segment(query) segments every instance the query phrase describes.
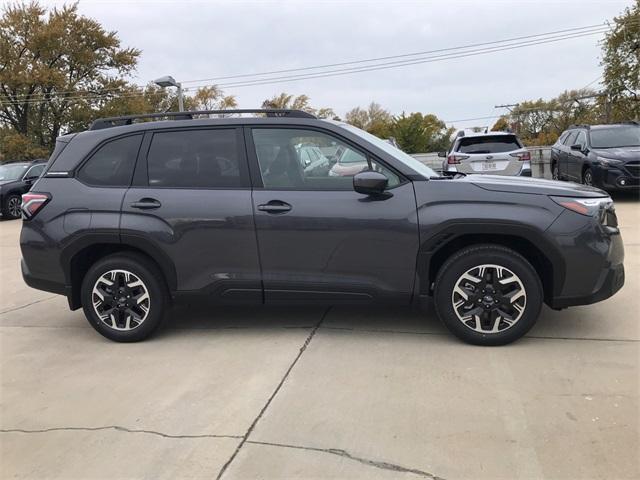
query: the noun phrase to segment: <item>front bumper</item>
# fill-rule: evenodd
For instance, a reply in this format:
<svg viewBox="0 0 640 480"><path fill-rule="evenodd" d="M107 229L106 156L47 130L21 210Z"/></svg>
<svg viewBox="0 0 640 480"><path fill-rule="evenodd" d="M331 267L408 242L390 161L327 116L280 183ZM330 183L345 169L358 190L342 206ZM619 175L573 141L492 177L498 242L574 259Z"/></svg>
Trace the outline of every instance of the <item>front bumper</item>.
<svg viewBox="0 0 640 480"><path fill-rule="evenodd" d="M599 164L594 166L594 180L597 186L607 191L622 190L640 190L640 178L635 170L633 172L622 165L611 166Z"/></svg>
<svg viewBox="0 0 640 480"><path fill-rule="evenodd" d="M624 261L624 247L619 229L601 224L597 217L588 217L569 211L564 211L547 231L559 246L565 261L563 281L554 287L554 295L546 301L553 308L563 308L571 306L592 304L609 298L622 288L625 280Z"/></svg>

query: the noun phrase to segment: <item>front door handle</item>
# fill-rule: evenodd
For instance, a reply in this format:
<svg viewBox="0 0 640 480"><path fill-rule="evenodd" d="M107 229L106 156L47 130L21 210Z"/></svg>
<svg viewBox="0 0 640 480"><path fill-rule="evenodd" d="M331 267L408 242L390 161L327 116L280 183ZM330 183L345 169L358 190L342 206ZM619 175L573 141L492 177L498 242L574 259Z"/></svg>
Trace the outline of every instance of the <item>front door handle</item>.
<svg viewBox="0 0 640 480"><path fill-rule="evenodd" d="M155 209L161 207L161 202L155 199L151 198L143 198L138 201L132 203L129 205L133 208L142 209Z"/></svg>
<svg viewBox="0 0 640 480"><path fill-rule="evenodd" d="M284 213L290 211L292 208L292 206L285 202L277 200L273 200L265 204L258 205L258 210L276 214L279 213Z"/></svg>

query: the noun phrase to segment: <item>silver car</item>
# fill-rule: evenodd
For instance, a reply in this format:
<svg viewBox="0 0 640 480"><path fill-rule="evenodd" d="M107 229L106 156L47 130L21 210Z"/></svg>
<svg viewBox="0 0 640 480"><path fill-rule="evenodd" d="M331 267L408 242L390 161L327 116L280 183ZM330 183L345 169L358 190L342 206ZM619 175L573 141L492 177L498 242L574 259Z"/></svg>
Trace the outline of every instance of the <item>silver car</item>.
<svg viewBox="0 0 640 480"><path fill-rule="evenodd" d="M468 174L484 174L522 176L531 176L531 154L514 133L502 132L467 133L461 130L456 136L449 152L440 152L438 156L445 157L442 168L444 172L458 172Z"/></svg>

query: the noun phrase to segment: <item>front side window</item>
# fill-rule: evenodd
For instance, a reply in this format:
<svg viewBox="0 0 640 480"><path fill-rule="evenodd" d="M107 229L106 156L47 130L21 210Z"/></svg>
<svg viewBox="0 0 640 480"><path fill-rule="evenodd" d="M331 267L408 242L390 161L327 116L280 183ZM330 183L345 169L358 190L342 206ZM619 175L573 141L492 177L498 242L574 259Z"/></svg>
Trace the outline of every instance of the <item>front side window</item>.
<svg viewBox="0 0 640 480"><path fill-rule="evenodd" d="M45 164L42 164L34 166L29 170L27 172L24 178L26 179L30 179L39 178L42 174L44 170L45 166Z"/></svg>
<svg viewBox="0 0 640 480"><path fill-rule="evenodd" d="M579 131L575 141L574 140L574 144L578 144L584 146L582 147L586 146L586 135L584 131Z"/></svg>
<svg viewBox="0 0 640 480"><path fill-rule="evenodd" d="M82 167L79 172L78 177L81 181L90 185L100 186L123 187L130 185L134 167L140 145L142 139L142 135L133 135L116 139L102 145L89 159Z"/></svg>
<svg viewBox="0 0 640 480"><path fill-rule="evenodd" d="M284 188L310 190L351 190L353 186L353 176L364 171L378 171L387 177L389 189L401 183L400 177L389 169L338 139L327 134L310 130L294 129L257 128L252 130L253 139L263 181L265 188Z"/></svg>
<svg viewBox="0 0 640 480"><path fill-rule="evenodd" d="M577 135L577 131L570 131L569 135L566 137L563 143L564 145L569 146L573 145L575 143L575 139Z"/></svg>
<svg viewBox="0 0 640 480"><path fill-rule="evenodd" d="M244 186L244 182L239 158L236 131L232 129L203 129L162 132L154 133L147 158L148 168L148 181L150 186L155 187L180 188L228 188Z"/></svg>

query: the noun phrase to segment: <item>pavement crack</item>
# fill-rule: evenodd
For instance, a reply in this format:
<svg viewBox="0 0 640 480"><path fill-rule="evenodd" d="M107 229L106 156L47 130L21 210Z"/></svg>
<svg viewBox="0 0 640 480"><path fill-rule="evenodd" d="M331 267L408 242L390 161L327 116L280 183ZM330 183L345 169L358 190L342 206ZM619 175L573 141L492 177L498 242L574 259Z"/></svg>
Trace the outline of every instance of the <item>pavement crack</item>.
<svg viewBox="0 0 640 480"><path fill-rule="evenodd" d="M373 460L356 456L342 449L313 447L258 441L247 440L246 443L258 445L304 450L329 454L342 457L354 461L370 466L381 469L404 473L409 473L433 480L445 480L442 478L428 472L413 468L406 467L388 462Z"/></svg>
<svg viewBox="0 0 640 480"><path fill-rule="evenodd" d="M110 426L92 427L56 427L44 429L0 429L0 433L12 433L33 434L46 433L60 431L90 431L113 430L121 432L137 434L146 434L159 436L164 438L177 439L217 438L225 438L240 439L244 437L237 435L222 435L210 434L188 435L175 435L151 430L139 429L133 429L116 425L108 425Z"/></svg>
<svg viewBox="0 0 640 480"><path fill-rule="evenodd" d="M293 369L305 351L317 332L332 307L330 305L323 313L319 321L315 325L301 346L298 353L284 374L282 378L271 395L242 438L234 452L227 462L223 465L216 478L217 480L221 479L224 474L236 457L242 448L260 420L282 387Z"/></svg>
<svg viewBox="0 0 640 480"><path fill-rule="evenodd" d="M45 298L37 300L34 301L26 304L14 307L4 310L0 311L0 315L17 311L18 310L28 307L35 304L44 302L55 298L59 296L57 295L52 295Z"/></svg>

